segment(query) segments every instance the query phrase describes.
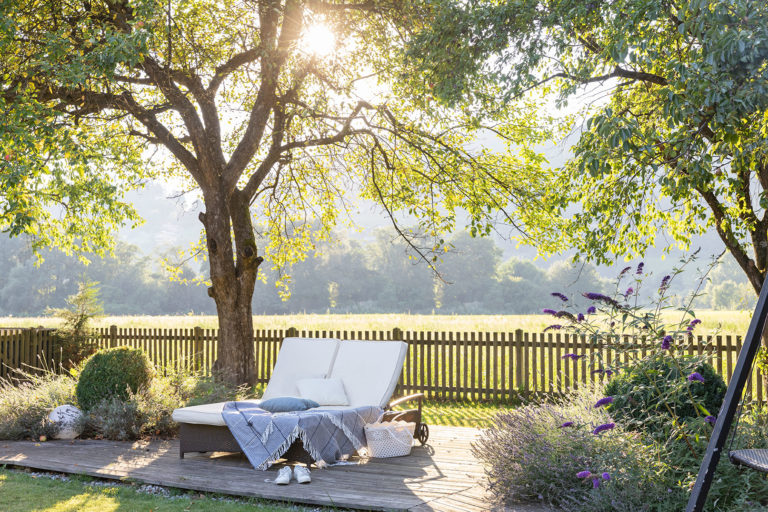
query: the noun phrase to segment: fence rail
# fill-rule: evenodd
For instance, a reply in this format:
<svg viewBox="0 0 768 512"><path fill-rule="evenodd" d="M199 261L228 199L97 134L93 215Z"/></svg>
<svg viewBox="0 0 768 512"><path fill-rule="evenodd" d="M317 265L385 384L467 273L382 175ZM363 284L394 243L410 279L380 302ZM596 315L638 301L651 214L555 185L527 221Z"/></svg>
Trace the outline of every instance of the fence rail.
<svg viewBox="0 0 768 512"><path fill-rule="evenodd" d="M617 339L611 344L594 344L585 337L562 333L543 333L518 331L489 333L471 332L422 332L397 329L370 331L311 331L293 329L255 330L254 337L258 383L268 383L283 338L293 336L366 340L370 341L401 340L409 344L409 350L398 387L400 393L424 392L430 398L509 401L525 396L558 394L607 378L599 369L599 362L627 357L630 350L644 356L653 348L651 344L627 337ZM113 326L94 330L93 340L100 348L126 346L143 349L157 367L181 370L195 370L210 375L217 351L217 329L182 329L120 328ZM38 366L44 360L50 368L57 365L55 336L50 329L0 329L0 377L7 377L24 365ZM729 381L742 344L742 337L725 334L679 340L687 354L702 354L705 350L713 352L713 366ZM759 370L755 367L747 387L747 396L760 401L766 400Z"/></svg>

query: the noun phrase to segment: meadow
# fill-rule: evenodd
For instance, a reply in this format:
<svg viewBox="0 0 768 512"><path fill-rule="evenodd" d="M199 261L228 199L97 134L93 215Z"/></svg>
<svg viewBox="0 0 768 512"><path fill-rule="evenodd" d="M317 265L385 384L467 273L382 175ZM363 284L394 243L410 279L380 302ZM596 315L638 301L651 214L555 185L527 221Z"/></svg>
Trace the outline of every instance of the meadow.
<svg viewBox="0 0 768 512"><path fill-rule="evenodd" d="M517 315L422 315L400 314L294 314L290 315L254 315L254 328L259 329L284 329L295 327L301 330L389 330L396 327L403 330L422 331L484 332L509 332L519 329L529 332L539 332L552 323L552 317L541 314ZM111 325L127 328L216 328L218 324L216 315L183 315L179 316L104 316L93 321L93 327L107 327ZM703 321L696 333L703 334L718 332L737 335L745 335L753 311L728 311L700 310L696 316ZM57 327L61 321L55 317L0 317L0 327ZM679 314L667 313L668 321L675 322L679 320Z"/></svg>

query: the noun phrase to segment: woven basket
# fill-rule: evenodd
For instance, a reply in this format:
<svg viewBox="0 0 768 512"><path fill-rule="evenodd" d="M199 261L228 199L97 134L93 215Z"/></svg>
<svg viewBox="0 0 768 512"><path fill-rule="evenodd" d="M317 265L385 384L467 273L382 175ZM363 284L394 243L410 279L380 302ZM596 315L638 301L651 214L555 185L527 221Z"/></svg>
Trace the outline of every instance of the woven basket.
<svg viewBox="0 0 768 512"><path fill-rule="evenodd" d="M364 425L367 443L367 450L370 457L379 458L385 458L409 455L411 450L415 427L415 423L411 422L393 421L368 424Z"/></svg>

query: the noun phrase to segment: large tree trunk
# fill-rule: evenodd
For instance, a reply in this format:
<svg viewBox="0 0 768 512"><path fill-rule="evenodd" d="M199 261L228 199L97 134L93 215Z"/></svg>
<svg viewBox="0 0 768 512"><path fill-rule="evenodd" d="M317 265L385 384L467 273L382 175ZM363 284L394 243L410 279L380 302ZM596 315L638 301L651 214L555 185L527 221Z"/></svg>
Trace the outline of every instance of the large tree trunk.
<svg viewBox="0 0 768 512"><path fill-rule="evenodd" d="M207 293L215 300L219 323L217 358L214 368L215 378L234 385L245 384L252 387L255 383L255 358L253 338L253 323L251 303L259 264L263 261L257 255L248 202L242 198L239 191L235 190L226 202L221 196L205 198L206 212L200 215L200 220L204 224L206 232L212 286Z"/></svg>

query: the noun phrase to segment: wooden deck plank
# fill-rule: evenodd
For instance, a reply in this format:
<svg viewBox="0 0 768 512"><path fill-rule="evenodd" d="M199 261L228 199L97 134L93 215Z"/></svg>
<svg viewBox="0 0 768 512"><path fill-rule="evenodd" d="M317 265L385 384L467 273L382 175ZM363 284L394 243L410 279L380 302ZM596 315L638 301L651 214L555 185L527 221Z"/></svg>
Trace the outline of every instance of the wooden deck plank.
<svg viewBox="0 0 768 512"><path fill-rule="evenodd" d="M471 444L478 434L477 429L454 427L434 427L428 446L414 446L411 456L387 459L352 460L357 464L333 466L326 469L312 471L312 483L308 485L275 486L272 482L281 463L266 472L254 470L242 455L218 453L197 455L189 454L183 459L178 458L178 441L124 442L93 440L34 442L0 442L0 463L66 473L78 473L101 478L137 481L171 487L317 505L374 510L451 510L469 512L492 510L483 486L484 476L483 468L471 454Z"/></svg>

